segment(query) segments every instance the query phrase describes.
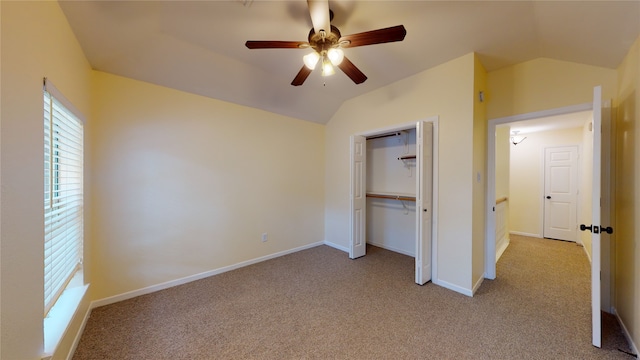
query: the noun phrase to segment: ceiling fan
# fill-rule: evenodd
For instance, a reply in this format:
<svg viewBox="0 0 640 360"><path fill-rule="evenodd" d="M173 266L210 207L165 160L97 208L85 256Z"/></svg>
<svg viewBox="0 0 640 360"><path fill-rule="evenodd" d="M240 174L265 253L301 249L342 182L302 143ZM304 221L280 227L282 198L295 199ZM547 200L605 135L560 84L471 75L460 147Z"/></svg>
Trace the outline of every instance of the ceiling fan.
<svg viewBox="0 0 640 360"><path fill-rule="evenodd" d="M264 49L287 48L305 49L310 48L315 51L303 56L304 64L290 85L301 86L320 61L323 76L328 76L334 73L333 66L337 66L356 84L362 83L368 79L343 53L342 48L346 48L391 42L402 41L406 35L406 31L403 25L396 26L349 35L342 36L338 28L329 24L333 17L333 13L329 8L328 0L307 0L313 27L308 34L308 42L296 41L248 41L244 44L250 49Z"/></svg>

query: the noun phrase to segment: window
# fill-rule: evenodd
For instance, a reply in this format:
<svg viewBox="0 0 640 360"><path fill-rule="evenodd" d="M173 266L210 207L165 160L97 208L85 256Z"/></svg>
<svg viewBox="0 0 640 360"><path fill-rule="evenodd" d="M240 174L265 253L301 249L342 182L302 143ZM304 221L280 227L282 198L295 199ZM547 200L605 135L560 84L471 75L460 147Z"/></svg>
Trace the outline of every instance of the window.
<svg viewBox="0 0 640 360"><path fill-rule="evenodd" d="M78 113L45 78L44 103L44 226L45 230L44 247L44 313L47 314L72 278L81 269L83 248L83 125Z"/></svg>

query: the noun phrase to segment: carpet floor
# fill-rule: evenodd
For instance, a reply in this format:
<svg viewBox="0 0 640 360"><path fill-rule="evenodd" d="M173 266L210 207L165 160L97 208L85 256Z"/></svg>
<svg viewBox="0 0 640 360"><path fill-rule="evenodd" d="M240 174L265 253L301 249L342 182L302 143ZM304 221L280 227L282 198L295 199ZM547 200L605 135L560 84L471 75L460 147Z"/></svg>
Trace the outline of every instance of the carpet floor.
<svg viewBox="0 0 640 360"><path fill-rule="evenodd" d="M497 264L497 279L484 281L474 297L469 297L430 283L420 287L414 283L414 258L375 247L369 246L365 257L351 261L344 252L325 246L320 246L165 290L94 309L91 313L73 359L441 359L634 359L620 350L630 351L614 317L603 314L603 347L599 349L591 346L590 265L582 247L568 242L512 236L510 245Z"/></svg>

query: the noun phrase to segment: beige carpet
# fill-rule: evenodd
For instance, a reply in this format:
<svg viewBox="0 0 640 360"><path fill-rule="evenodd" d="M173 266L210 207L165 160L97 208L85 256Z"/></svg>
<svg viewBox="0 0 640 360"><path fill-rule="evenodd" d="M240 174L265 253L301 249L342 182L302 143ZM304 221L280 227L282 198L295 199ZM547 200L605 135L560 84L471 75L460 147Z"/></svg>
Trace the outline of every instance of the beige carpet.
<svg viewBox="0 0 640 360"><path fill-rule="evenodd" d="M145 296L94 309L73 359L478 359L634 359L617 349L629 350L615 319L606 315L602 350L591 346L589 263L582 248L573 243L513 236L511 244L497 265L498 280L485 280L473 299L430 283L424 286L414 284L414 258L370 246L365 257L351 261L345 253L326 246L321 246Z"/></svg>

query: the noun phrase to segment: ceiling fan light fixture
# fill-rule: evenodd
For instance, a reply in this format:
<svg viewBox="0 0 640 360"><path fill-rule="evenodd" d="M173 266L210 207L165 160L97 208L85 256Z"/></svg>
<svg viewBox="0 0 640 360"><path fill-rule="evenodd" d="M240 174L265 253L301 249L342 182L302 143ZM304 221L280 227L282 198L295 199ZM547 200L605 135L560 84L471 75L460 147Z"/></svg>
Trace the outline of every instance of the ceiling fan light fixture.
<svg viewBox="0 0 640 360"><path fill-rule="evenodd" d="M344 57L344 53L342 49L338 48L332 48L328 50L327 55L327 56L331 62L334 66L337 66L343 61Z"/></svg>
<svg viewBox="0 0 640 360"><path fill-rule="evenodd" d="M326 57L324 57L322 64L322 76L330 76L335 74L335 70L334 70L330 60Z"/></svg>
<svg viewBox="0 0 640 360"><path fill-rule="evenodd" d="M320 57L318 53L314 51L304 56L303 57L303 61L306 67L312 70L316 67L317 62L318 62Z"/></svg>

